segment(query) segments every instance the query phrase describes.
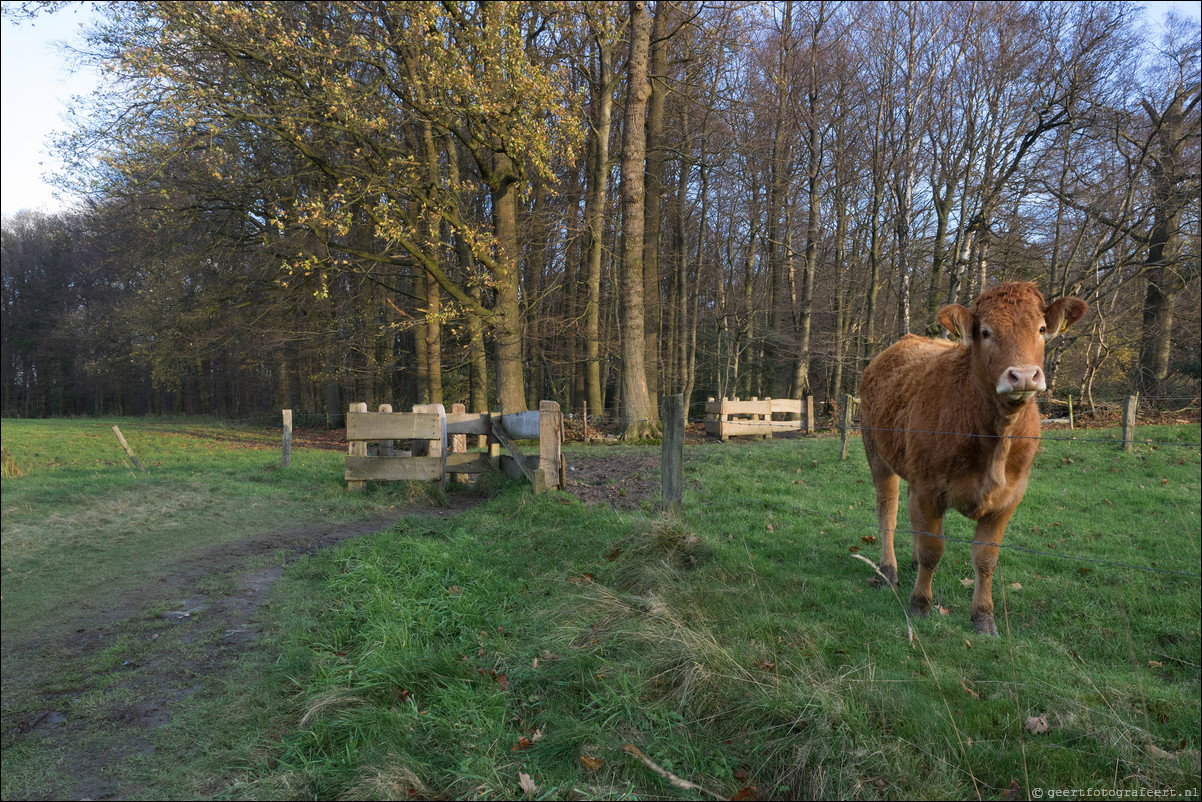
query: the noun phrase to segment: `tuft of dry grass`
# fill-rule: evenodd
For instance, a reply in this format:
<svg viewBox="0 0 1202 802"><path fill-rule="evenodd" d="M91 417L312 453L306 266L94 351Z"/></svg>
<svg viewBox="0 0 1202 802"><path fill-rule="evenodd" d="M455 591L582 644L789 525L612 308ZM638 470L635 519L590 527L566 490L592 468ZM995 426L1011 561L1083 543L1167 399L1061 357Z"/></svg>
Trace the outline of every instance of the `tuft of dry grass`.
<svg viewBox="0 0 1202 802"><path fill-rule="evenodd" d="M24 474L7 448L0 447L0 475L5 479L16 479L21 478Z"/></svg>

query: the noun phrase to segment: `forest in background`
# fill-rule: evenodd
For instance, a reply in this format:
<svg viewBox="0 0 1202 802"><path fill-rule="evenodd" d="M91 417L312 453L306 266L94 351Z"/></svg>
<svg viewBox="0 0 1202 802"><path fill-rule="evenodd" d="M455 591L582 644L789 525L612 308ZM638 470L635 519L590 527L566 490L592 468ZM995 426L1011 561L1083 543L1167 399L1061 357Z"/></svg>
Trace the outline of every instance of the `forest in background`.
<svg viewBox="0 0 1202 802"><path fill-rule="evenodd" d="M182 413L242 417L288 408L323 414L334 425L348 403L467 403L470 409L517 411L551 398L573 412L616 417L629 437L655 431L659 395L683 392L695 409L708 396L814 397L824 403L854 391L870 356L906 332L937 335L936 312L1005 280L1035 280L1047 298L1073 294L1091 305L1085 320L1048 345L1048 389L1094 402L1138 391L1147 399L1197 398L1199 384L1200 34L1195 24L1170 17L1163 36L1151 41L1138 5L1116 2L459 2L155 2L106 4L75 57L107 71L106 89L80 101L57 147L69 160L61 185L85 201L59 216L25 211L3 221L3 415ZM21 14L53 13L58 3L27 4Z"/></svg>

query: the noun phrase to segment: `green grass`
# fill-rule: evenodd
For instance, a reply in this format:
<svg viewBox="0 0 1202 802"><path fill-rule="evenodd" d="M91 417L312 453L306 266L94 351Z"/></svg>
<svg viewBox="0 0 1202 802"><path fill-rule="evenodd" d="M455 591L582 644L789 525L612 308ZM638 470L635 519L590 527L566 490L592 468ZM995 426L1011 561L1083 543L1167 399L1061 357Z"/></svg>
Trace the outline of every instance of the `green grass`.
<svg viewBox="0 0 1202 802"><path fill-rule="evenodd" d="M540 798L696 798L654 773L624 749L632 744L661 768L723 796L754 788L766 798L997 798L1008 788L1197 788L1199 769L1199 448L1143 445L1126 455L1109 443L1047 442L1029 493L1008 531L1007 543L1047 554L1005 549L994 589L1002 638L976 636L968 619L971 591L959 580L972 576L968 545L952 543L935 579L935 598L950 614L914 622L911 642L902 601L866 583L872 572L851 554L877 557L872 487L861 455L840 463L835 441L819 439L686 448L685 520L680 525L583 505L558 493L533 498L515 489L451 521L412 520L314 558L291 572L292 599L303 596L305 614L279 623L272 657L295 705L283 736L228 793L246 798L395 798L410 795L488 799L521 796L520 775L530 775ZM1160 440L1198 442L1196 427L1147 432ZM948 535L970 539L969 522L949 515ZM1046 715L1050 731L1032 735L1023 722ZM899 552L905 590L912 581L904 541Z"/></svg>
<svg viewBox="0 0 1202 802"><path fill-rule="evenodd" d="M879 559L872 486L859 446L841 463L836 439L804 439L686 447L684 521L583 505L564 493L532 496L518 485L501 483L493 501L454 517L406 517L391 528L295 562L274 589L263 623L264 639L231 676L206 678L125 770L147 798L519 798L523 774L537 785L533 798L702 798L658 775L625 748L633 745L659 768L722 796L778 798L999 798L1008 788L1183 789L1200 786L1200 462L1197 427L1141 428L1142 437L1194 446L1140 445L1128 455L1109 442L1046 441L1026 498L1007 530L994 588L1001 639L974 635L969 618L969 546L951 542L934 582L935 601L949 613L908 623L905 598L911 584L908 537L898 536L902 597L868 585L872 570L853 555ZM389 500L383 488L358 501L341 489L340 455L286 472L269 468L274 455L265 450L204 459L198 489L250 484L271 499L346 515ZM42 467L10 441L5 422L5 445L26 477L5 482L5 538L9 530L9 491L43 470L80 470L43 447ZM151 479L126 478L91 497L93 506L149 482L186 483L187 459L151 466ZM28 744L5 741L6 788L10 768L52 775L54 759L20 759ZM138 652L135 637L112 645L102 659L115 666ZM971 539L971 524L953 513L946 521L950 538ZM23 516L45 522L56 514L28 495ZM79 474L60 490L69 505L85 479ZM124 701L95 694L84 699L103 711ZM1042 714L1050 729L1033 735L1022 724ZM181 528L201 509L193 505L176 513ZM49 560L66 545L49 543L37 559ZM78 675L60 680L73 689L90 681Z"/></svg>
<svg viewBox="0 0 1202 802"><path fill-rule="evenodd" d="M295 449L290 468L280 468L279 432L190 422L125 420L4 420L2 427L3 451L19 476L11 479L7 466L3 481L2 587L4 631L8 639L76 615L80 605L100 609L133 585L150 580L188 556L219 544L290 527L368 517L405 501L403 489L375 488L369 494L348 494L341 478L343 456L337 452ZM126 457L111 429L116 423L148 473L138 473Z"/></svg>

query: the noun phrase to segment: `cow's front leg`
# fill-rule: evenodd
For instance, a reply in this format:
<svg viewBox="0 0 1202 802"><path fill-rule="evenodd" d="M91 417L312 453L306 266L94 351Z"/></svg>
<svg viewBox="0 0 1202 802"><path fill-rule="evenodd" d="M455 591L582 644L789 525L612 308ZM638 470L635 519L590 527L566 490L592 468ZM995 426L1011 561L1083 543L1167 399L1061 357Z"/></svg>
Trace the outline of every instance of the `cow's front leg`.
<svg viewBox="0 0 1202 802"><path fill-rule="evenodd" d="M875 487L877 502L876 510L882 547L880 573L891 587L896 587L898 583L898 572L894 546L894 534L896 527L900 481L898 476L886 462L878 456L870 431L864 431L863 443Z"/></svg>
<svg viewBox="0 0 1202 802"><path fill-rule="evenodd" d="M909 493L908 510L914 541L914 557L918 570L915 586L910 597L910 613L924 617L929 614L932 598L932 578L944 552L946 542L942 536L942 522L943 510L933 501L911 487Z"/></svg>
<svg viewBox="0 0 1202 802"><path fill-rule="evenodd" d="M992 595L992 581L998 558L1000 544L1007 524L1014 510L1013 506L1003 511L985 516L978 520L972 550L975 575L975 581L971 617L976 631L996 636L999 634L995 622Z"/></svg>

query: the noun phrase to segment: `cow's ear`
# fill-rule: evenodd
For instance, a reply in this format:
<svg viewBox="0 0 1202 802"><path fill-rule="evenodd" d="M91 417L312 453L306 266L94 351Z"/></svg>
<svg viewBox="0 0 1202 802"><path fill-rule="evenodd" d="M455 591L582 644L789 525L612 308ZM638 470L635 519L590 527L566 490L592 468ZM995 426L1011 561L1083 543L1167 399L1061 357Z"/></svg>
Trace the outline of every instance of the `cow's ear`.
<svg viewBox="0 0 1202 802"><path fill-rule="evenodd" d="M1085 302L1077 298L1065 297L1056 300L1045 309L1044 317L1049 335L1048 339L1061 333L1077 321L1084 315L1088 308Z"/></svg>
<svg viewBox="0 0 1202 802"><path fill-rule="evenodd" d="M959 339L965 344L970 344L972 338L973 314L968 308L958 304L952 304L943 307L939 312L937 318L939 323L951 333L953 337Z"/></svg>

